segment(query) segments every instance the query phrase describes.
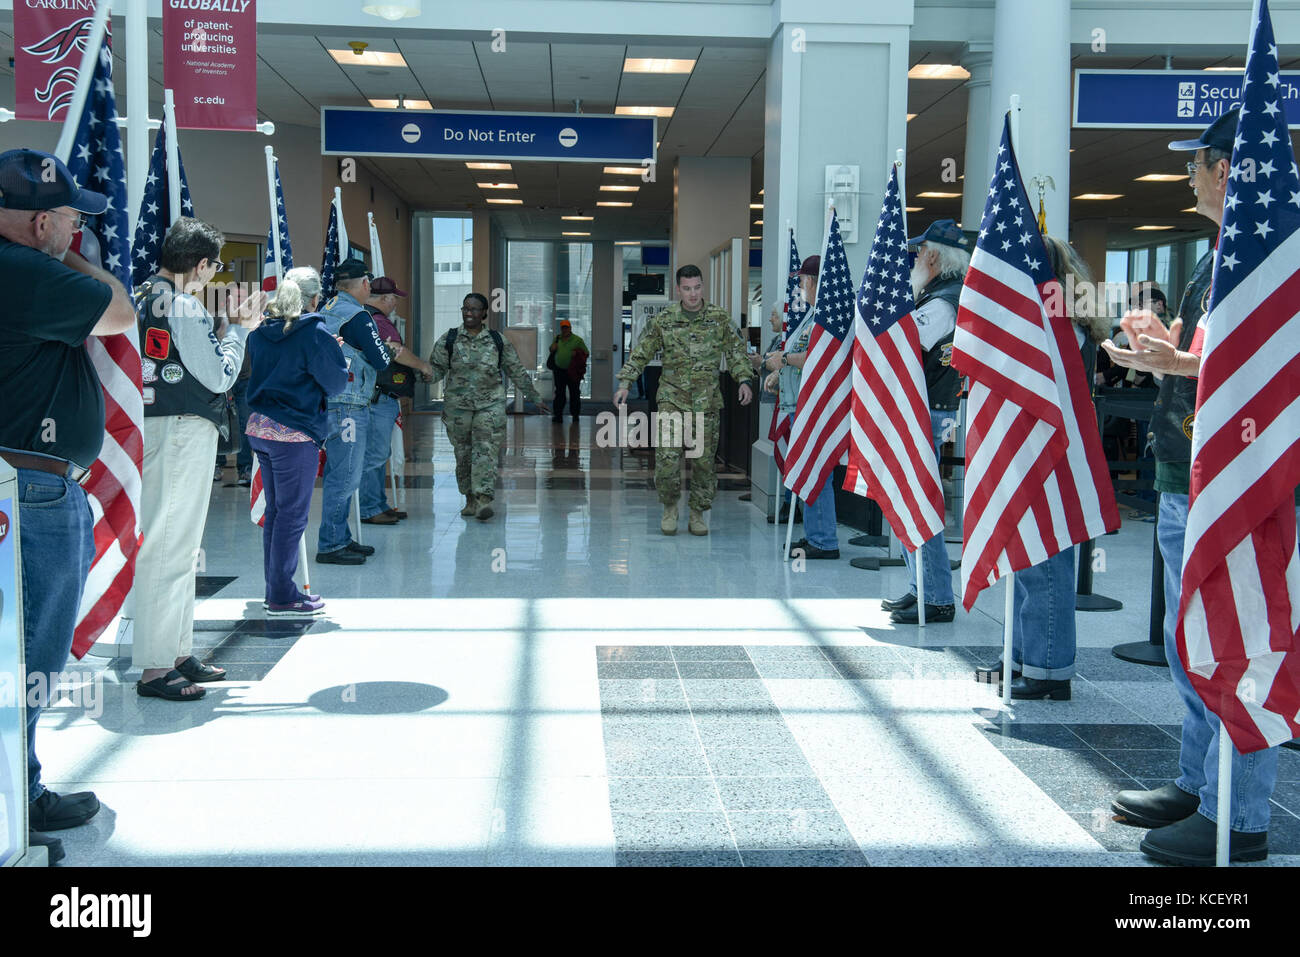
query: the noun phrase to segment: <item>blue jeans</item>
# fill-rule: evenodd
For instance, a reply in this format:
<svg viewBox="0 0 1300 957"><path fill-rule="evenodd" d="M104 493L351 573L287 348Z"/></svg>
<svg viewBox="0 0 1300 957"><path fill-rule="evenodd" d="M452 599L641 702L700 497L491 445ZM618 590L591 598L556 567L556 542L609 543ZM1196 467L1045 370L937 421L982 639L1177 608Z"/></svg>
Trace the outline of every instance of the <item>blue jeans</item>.
<svg viewBox="0 0 1300 957"><path fill-rule="evenodd" d="M950 563L944 540L944 530L922 544L923 563L925 568L925 600L927 604L942 605L955 604ZM938 411L931 409L930 413L935 452L938 458L944 434L957 413L948 411ZM914 553L903 548L903 559L909 571L909 593L917 595Z"/></svg>
<svg viewBox="0 0 1300 957"><path fill-rule="evenodd" d="M322 514L318 540L318 552L325 553L336 551L345 547L353 540L348 525L348 517L353 493L359 490L367 444L369 414L366 406L331 406L328 410L328 436L325 444L326 460L322 484Z"/></svg>
<svg viewBox="0 0 1300 957"><path fill-rule="evenodd" d="M1015 573L1013 604L1013 661L1026 677L1043 680L1063 680L1072 677L1075 672L1076 642L1075 611L1076 607L1075 548L1073 546L1038 564Z"/></svg>
<svg viewBox="0 0 1300 957"><path fill-rule="evenodd" d="M362 467L363 473L360 486L360 513L362 518L369 518L387 511L389 507L386 497L384 480L385 468L391 453L392 430L400 410L398 399L382 395L379 400L369 406L369 420L365 454Z"/></svg>
<svg viewBox="0 0 1300 957"><path fill-rule="evenodd" d="M817 497L815 503L802 502L805 537L810 546L825 550L838 550L837 525L832 472L828 476Z"/></svg>
<svg viewBox="0 0 1300 957"><path fill-rule="evenodd" d="M306 526L317 470L318 450L314 442L277 442L249 436L247 440L257 455L262 477L266 502L263 537L265 594L267 602L273 604L289 604L304 599L304 594L292 580L299 562L299 544Z"/></svg>
<svg viewBox="0 0 1300 957"><path fill-rule="evenodd" d="M38 718L48 694L32 695L33 688L51 690L55 684L53 676L62 671L68 660L81 599L94 551L91 511L83 488L64 478L36 470L17 469L19 507L23 621L28 708L27 713L27 762L29 801L37 800L45 789L40 780L41 767L35 752L35 737Z"/></svg>
<svg viewBox="0 0 1300 957"><path fill-rule="evenodd" d="M1189 495L1163 492L1160 496L1156 533L1165 568L1164 584L1166 609L1164 623L1165 650L1171 677L1186 709L1183 720L1179 761L1180 772L1175 784L1186 793L1200 795L1200 814L1217 822L1219 736L1222 724L1192 687L1178 654L1175 632L1181 596L1181 575L1184 539L1189 509ZM1270 816L1270 799L1276 781L1278 766L1278 748L1270 748L1242 756L1234 748L1232 754L1231 829L1243 832L1267 832Z"/></svg>

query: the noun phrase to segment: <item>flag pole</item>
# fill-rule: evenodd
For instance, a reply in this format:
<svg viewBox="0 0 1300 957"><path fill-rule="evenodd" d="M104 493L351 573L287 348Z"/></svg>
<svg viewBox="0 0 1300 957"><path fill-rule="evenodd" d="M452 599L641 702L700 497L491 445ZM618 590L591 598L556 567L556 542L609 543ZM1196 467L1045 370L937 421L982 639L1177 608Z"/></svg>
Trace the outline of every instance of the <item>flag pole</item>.
<svg viewBox="0 0 1300 957"><path fill-rule="evenodd" d="M350 246L344 221L341 197L341 187L335 186L334 191L334 197L333 202L336 212L338 243L339 252L338 260L339 264L349 258Z"/></svg>
<svg viewBox="0 0 1300 957"><path fill-rule="evenodd" d="M166 138L165 144L169 195L169 226L181 217L182 203L180 183L179 155L173 91L169 89L164 89L164 127Z"/></svg>
<svg viewBox="0 0 1300 957"><path fill-rule="evenodd" d="M795 514L798 509L800 500L798 495L792 490L788 520L786 541L783 556L783 562L789 560Z"/></svg>
<svg viewBox="0 0 1300 957"><path fill-rule="evenodd" d="M266 163L270 216L270 232L272 240L277 291L283 281L282 260L282 254L277 197L275 185L277 164L272 147L268 145L264 147Z"/></svg>
<svg viewBox="0 0 1300 957"><path fill-rule="evenodd" d="M1225 723L1220 717L1219 738L1217 810L1216 833L1216 867L1228 867L1230 862L1230 840L1232 765L1232 754L1234 747Z"/></svg>
<svg viewBox="0 0 1300 957"><path fill-rule="evenodd" d="M1009 122L1011 146L1018 159L1019 151L1019 126L1021 107L1019 94L1011 94L1010 101Z"/></svg>
<svg viewBox="0 0 1300 957"><path fill-rule="evenodd" d="M1007 708L1011 708L1012 655L1014 604L1014 586L1015 572L1009 572L1005 577L1004 634L1003 644L1002 703Z"/></svg>
<svg viewBox="0 0 1300 957"><path fill-rule="evenodd" d="M93 78L95 62L98 57L104 39L111 10L110 0L101 0L96 10L82 57L72 98L65 114L65 121L54 153L65 165L70 157L77 130L74 118L79 119L83 112Z"/></svg>

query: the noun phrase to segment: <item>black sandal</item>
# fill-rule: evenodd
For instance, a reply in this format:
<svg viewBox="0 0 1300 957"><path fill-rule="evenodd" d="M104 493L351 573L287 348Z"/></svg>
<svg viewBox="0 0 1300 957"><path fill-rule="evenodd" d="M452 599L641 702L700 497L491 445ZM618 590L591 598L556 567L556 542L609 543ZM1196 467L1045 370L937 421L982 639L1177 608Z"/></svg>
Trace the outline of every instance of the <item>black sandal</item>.
<svg viewBox="0 0 1300 957"><path fill-rule="evenodd" d="M172 683L177 678L185 678L180 672L174 669L163 676L147 682L141 680L136 683L138 695L145 697L156 697L176 701L193 701L201 699L206 693L205 689L199 688L196 694L184 694L185 689L193 686L193 682L187 680L182 683Z"/></svg>
<svg viewBox="0 0 1300 957"><path fill-rule="evenodd" d="M226 677L226 670L202 663L192 655L174 669L192 683L222 680Z"/></svg>

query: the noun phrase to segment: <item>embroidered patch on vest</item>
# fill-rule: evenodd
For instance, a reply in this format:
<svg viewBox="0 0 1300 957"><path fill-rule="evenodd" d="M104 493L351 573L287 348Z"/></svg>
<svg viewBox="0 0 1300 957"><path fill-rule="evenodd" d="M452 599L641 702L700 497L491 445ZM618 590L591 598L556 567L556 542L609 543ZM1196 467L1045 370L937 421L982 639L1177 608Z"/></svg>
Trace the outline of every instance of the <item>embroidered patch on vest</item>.
<svg viewBox="0 0 1300 957"><path fill-rule="evenodd" d="M940 362L942 366L947 367L951 365L953 346L952 342L941 346Z"/></svg>
<svg viewBox="0 0 1300 957"><path fill-rule="evenodd" d="M1182 423L1182 428L1185 435L1190 441L1193 437L1193 431L1194 413L1185 417Z"/></svg>
<svg viewBox="0 0 1300 957"><path fill-rule="evenodd" d="M178 364L174 363L170 363L162 368L161 373L162 380L170 384L175 384L181 381L184 376L184 369Z"/></svg>
<svg viewBox="0 0 1300 957"><path fill-rule="evenodd" d="M155 328L147 328L145 334L145 354L152 359L164 360L169 356L170 334L168 330Z"/></svg>

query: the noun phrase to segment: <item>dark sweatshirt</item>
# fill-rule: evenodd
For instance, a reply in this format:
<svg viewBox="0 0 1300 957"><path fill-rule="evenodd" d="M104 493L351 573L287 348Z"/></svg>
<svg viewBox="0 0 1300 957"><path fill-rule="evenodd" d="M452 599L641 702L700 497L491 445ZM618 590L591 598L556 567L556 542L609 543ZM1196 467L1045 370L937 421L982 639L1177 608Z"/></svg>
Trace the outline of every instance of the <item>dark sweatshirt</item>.
<svg viewBox="0 0 1300 957"><path fill-rule="evenodd" d="M249 408L283 425L302 431L321 443L325 440L327 427L326 398L342 390L347 383L348 371L339 342L326 330L322 317L314 314L305 314L294 321L286 335L284 319L272 319L265 322L250 334L247 345L251 361L247 398Z"/></svg>

